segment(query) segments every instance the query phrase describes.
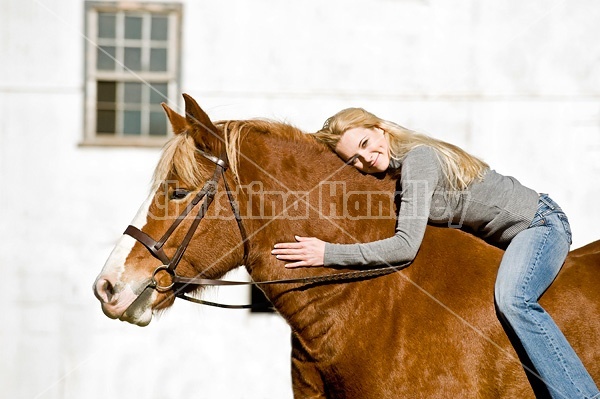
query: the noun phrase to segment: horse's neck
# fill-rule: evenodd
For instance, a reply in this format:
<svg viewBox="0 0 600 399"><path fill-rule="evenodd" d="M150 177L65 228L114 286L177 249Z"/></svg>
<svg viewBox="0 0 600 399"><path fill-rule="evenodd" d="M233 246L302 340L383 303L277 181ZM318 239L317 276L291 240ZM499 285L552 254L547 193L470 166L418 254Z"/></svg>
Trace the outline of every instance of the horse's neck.
<svg viewBox="0 0 600 399"><path fill-rule="evenodd" d="M240 159L241 184L246 193L244 207L251 207L255 217L246 220L251 238L252 254L248 270L255 281L286 279L338 273L335 269L319 268L285 269L284 262L276 259L271 253L274 243L294 241L294 235L317 237L330 242L362 242L375 240L393 234L395 222L395 209L388 203L389 220L378 220L374 222L355 220L344 215L345 209L343 188L348 182L348 189L369 191L374 189L385 190L383 194L391 196L394 190L394 183L383 183L371 176L363 176L344 166L334 154L304 145L292 148L280 139L265 137L263 142L256 143L256 148L245 148L246 153L253 154L252 162ZM292 315L299 316L309 309L306 305L341 293L343 287L333 286L299 289L297 284L277 284L263 287L267 295L281 313L293 325ZM306 322L311 317L298 317ZM262 193L251 188L261 188ZM365 228L365 223L370 223L369 228ZM332 216L332 205L336 213Z"/></svg>

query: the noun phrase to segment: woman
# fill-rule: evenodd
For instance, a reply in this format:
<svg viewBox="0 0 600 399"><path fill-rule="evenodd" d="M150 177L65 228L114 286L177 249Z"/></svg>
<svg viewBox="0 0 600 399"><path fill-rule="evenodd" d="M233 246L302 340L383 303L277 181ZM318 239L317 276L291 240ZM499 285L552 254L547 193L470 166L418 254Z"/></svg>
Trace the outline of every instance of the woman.
<svg viewBox="0 0 600 399"><path fill-rule="evenodd" d="M272 252L279 259L288 262L285 267L342 266L372 266L380 264L395 264L413 260L421 244L427 223L446 223L450 226L465 227L476 235L506 248L498 273L495 288L495 298L499 312L507 321L518 337L541 378L553 398L600 398L600 393L591 377L555 323L537 301L556 277L567 255L571 242L569 222L560 207L545 194L540 194L522 185L514 178L498 174L482 161L453 145L413 132L359 108L344 109L327 120L316 136L344 160L364 173L379 173L399 170L402 195L395 236L371 243L349 244L333 244L311 237L296 237L297 242L276 244Z"/></svg>

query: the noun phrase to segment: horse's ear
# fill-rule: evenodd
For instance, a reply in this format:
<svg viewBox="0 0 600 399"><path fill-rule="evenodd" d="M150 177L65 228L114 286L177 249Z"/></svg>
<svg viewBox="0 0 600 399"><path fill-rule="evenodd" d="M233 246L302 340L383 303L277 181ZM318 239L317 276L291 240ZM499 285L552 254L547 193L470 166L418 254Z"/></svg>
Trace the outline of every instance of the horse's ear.
<svg viewBox="0 0 600 399"><path fill-rule="evenodd" d="M186 131L188 127L186 119L170 108L164 101L161 105L165 111L169 120L171 124L172 128L174 134L180 134Z"/></svg>
<svg viewBox="0 0 600 399"><path fill-rule="evenodd" d="M189 126L193 127L191 134L192 133L197 144L215 155L220 155L220 151L223 146L223 139L219 130L214 125L208 116L200 107L192 97L184 93L183 96L185 101L186 119Z"/></svg>

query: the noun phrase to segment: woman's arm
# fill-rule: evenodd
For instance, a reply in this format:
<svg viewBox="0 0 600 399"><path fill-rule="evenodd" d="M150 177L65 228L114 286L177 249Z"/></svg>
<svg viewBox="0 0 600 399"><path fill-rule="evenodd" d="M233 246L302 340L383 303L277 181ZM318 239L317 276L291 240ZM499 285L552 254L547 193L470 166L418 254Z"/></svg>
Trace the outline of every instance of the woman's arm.
<svg viewBox="0 0 600 399"><path fill-rule="evenodd" d="M402 166L401 183L402 195L395 234L391 237L370 243L342 244L327 243L314 237L297 237L297 243L284 243L276 244L272 253L276 255L279 260L294 261L285 267L324 266L372 266L386 264L396 264L414 259L422 242L429 216L432 197L441 175L440 163L435 152L431 147L421 146L410 151L403 160Z"/></svg>
<svg viewBox="0 0 600 399"><path fill-rule="evenodd" d="M339 265L344 266L372 266L384 264L395 264L413 260L419 250L426 228L430 212L432 196L439 180L441 172L439 161L435 152L431 147L422 146L411 150L406 156L402 164L401 184L402 194L396 229L394 236L374 242L353 244L325 244L324 261L325 266Z"/></svg>

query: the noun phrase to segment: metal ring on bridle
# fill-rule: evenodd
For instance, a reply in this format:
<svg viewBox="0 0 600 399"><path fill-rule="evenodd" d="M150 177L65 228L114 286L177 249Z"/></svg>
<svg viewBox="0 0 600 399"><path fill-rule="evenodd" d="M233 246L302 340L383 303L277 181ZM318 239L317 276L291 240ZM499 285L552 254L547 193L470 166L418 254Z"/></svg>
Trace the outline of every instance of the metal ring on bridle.
<svg viewBox="0 0 600 399"><path fill-rule="evenodd" d="M151 282L153 286L157 291L161 292L165 292L169 291L174 287L175 283L174 281L175 273L174 271L170 269L168 265L162 265L156 268L151 277ZM172 282L170 285L166 286L160 286L158 282L155 277L158 272L165 270L171 277Z"/></svg>

